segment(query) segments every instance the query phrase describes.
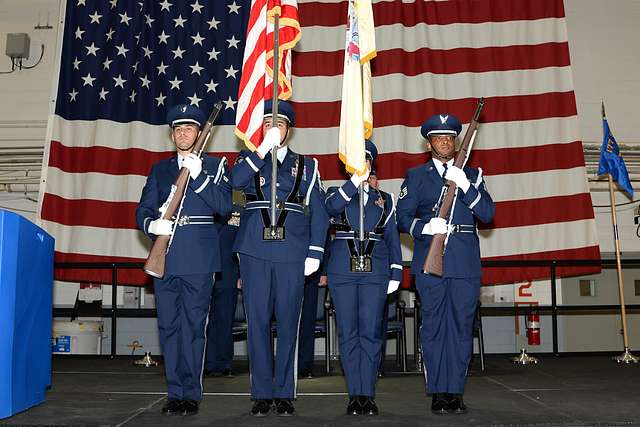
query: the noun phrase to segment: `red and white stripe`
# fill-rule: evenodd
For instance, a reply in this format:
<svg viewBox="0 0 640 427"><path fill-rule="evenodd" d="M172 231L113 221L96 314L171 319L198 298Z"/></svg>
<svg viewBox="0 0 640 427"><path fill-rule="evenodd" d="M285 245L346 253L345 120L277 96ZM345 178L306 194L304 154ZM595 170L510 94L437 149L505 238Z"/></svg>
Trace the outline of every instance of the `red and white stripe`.
<svg viewBox="0 0 640 427"><path fill-rule="evenodd" d="M375 127L372 137L380 152L376 167L382 188L397 194L407 169L428 160L418 128L426 117L438 112L448 112L468 122L474 110L478 96L487 98L470 164L481 167L498 209L493 223L480 228L483 259L496 260L523 259L599 259L599 249L578 124L562 0L517 1L513 0L463 0L452 2L419 2L379 1L373 4L378 55L372 62ZM134 123L64 121L56 116L50 149L42 216L46 229L56 237L57 260L142 260L146 255L146 238L137 231L133 214L151 164L171 154L173 147L166 137L166 128ZM294 51L292 65L294 94L291 99L296 111L296 127L290 136L293 150L317 156L325 186L341 182L345 177L337 155L346 8L347 1L301 2L298 6L302 36ZM485 269L484 283L506 283L548 277L548 268ZM234 136L234 126L218 127L210 150L233 161L242 145ZM98 272L66 272L66 278L79 280L89 278L110 281L110 271L97 278ZM598 268L574 267L557 269L559 275L590 273ZM141 282L145 278L128 271L123 282ZM410 247L405 247L405 259L410 257ZM263 123L261 111L256 122Z"/></svg>
<svg viewBox="0 0 640 427"><path fill-rule="evenodd" d="M280 99L287 99L292 95L291 81L291 54L290 49L295 46L300 37L300 33L297 4L296 0L252 0L247 30L242 72L238 93L238 101L236 113L236 127L235 134L251 149L258 147L262 140L262 127L264 112L264 100L273 98L274 40L274 34L273 13L279 14L279 53L279 67L278 82Z"/></svg>
<svg viewBox="0 0 640 427"><path fill-rule="evenodd" d="M266 37L267 17L267 0L252 0L247 29L242 72L238 92L238 100L236 112L236 134L249 147L258 147L262 139L262 126L264 111L267 42Z"/></svg>

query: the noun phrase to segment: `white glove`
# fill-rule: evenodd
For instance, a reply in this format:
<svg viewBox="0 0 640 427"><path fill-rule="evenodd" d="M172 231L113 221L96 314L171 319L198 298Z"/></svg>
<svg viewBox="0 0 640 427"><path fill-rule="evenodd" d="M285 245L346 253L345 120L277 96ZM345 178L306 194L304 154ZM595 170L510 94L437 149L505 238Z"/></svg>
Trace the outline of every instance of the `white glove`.
<svg viewBox="0 0 640 427"><path fill-rule="evenodd" d="M463 170L455 166L451 166L446 173L445 178L454 182L457 187L461 188L464 193L466 193L470 186L470 182L466 176Z"/></svg>
<svg viewBox="0 0 640 427"><path fill-rule="evenodd" d="M400 283L400 281L394 280L390 280L388 285L387 294L390 294L398 290Z"/></svg>
<svg viewBox="0 0 640 427"><path fill-rule="evenodd" d="M304 268L304 276L308 276L312 274L317 271L320 265L320 260L313 258L308 257L305 259Z"/></svg>
<svg viewBox="0 0 640 427"><path fill-rule="evenodd" d="M260 157L263 158L275 147L280 146L280 132L279 128L275 127L276 128L270 128L267 132L260 146L256 150Z"/></svg>
<svg viewBox="0 0 640 427"><path fill-rule="evenodd" d="M149 222L148 232L157 235L171 235L173 226L173 222L169 220L163 219L157 219Z"/></svg>
<svg viewBox="0 0 640 427"><path fill-rule="evenodd" d="M422 234L432 235L437 234L447 234L448 230L447 224L445 219L437 217L434 217L423 227Z"/></svg>
<svg viewBox="0 0 640 427"><path fill-rule="evenodd" d="M182 166L188 168L190 175L191 179L195 180L200 174L202 170L202 159L194 153L190 153L182 162Z"/></svg>
<svg viewBox="0 0 640 427"><path fill-rule="evenodd" d="M368 178L370 174L370 171L368 167L367 167L364 174L362 175L358 175L355 173L352 175L350 179L354 186L359 187L359 185L363 182L367 181Z"/></svg>

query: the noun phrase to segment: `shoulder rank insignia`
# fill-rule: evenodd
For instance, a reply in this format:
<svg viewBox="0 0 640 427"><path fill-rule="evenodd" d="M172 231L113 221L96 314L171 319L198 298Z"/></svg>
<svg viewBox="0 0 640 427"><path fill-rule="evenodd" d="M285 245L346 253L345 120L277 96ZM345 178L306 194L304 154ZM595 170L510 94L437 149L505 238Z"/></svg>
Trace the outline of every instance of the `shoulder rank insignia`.
<svg viewBox="0 0 640 427"><path fill-rule="evenodd" d="M399 199L403 199L408 193L408 189L407 187L403 187L400 192L398 197Z"/></svg>

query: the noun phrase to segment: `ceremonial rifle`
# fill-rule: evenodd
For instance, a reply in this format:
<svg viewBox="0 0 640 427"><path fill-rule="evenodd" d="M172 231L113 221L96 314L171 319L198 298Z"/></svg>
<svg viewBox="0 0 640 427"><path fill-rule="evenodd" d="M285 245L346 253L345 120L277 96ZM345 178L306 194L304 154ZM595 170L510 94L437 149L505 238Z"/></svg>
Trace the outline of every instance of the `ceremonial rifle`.
<svg viewBox="0 0 640 427"><path fill-rule="evenodd" d="M188 168L182 167L178 176L172 186L171 191L169 196L160 209L162 219L171 220L177 212L171 235L157 235L143 269L147 274L159 278L164 277L165 265L165 257L170 245L185 197L190 175ZM213 127L213 125L222 108L222 103L218 102L214 105L213 110L205 123L194 144L193 153L201 157ZM182 197L175 197L176 193Z"/></svg>
<svg viewBox="0 0 640 427"><path fill-rule="evenodd" d="M424 273L436 276L441 277L443 273L443 257L446 246L448 234L437 234L433 235L425 262L423 268ZM454 166L463 169L468 159L477 131L479 124L479 117L484 104L484 98L480 98L472 120L467 129L459 151L454 162ZM447 180L443 187L440 197L436 206L436 217L447 219L454 204L457 193L456 185L453 181Z"/></svg>

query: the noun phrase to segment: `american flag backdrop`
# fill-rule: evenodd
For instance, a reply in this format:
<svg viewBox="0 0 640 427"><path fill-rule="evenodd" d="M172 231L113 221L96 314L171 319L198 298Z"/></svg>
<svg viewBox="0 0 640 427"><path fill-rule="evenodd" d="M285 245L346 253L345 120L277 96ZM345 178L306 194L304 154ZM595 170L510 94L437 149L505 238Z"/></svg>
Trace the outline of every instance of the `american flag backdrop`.
<svg viewBox="0 0 640 427"><path fill-rule="evenodd" d="M372 61L374 126L373 138L381 152L376 165L382 188L397 193L407 169L428 160L418 129L424 118L445 111L469 122L479 96L485 96L486 102L470 165L481 166L498 211L492 224L481 227L481 246L483 259L599 259L599 250L579 133L563 2L559 0L456 0L437 2L376 1L373 6L378 56ZM135 228L134 211L151 164L171 154L172 149L164 119L168 105L192 101L208 112L215 99L226 103L209 151L227 156L231 163L242 145L232 132L249 2L240 0L111 2L73 0L67 4L55 117L43 175L41 214L43 225L56 239L57 261L139 261L147 256L146 240ZM325 186L345 179L337 153L345 34L348 1L298 2L302 38L293 51L293 103L297 117L290 144L295 151L317 156ZM548 277L547 268L486 269L484 283L504 283ZM110 274L87 271L57 272L58 279L110 282ZM558 268L559 275L593 273L597 267ZM142 283L144 275L128 271L120 280L124 283Z"/></svg>

